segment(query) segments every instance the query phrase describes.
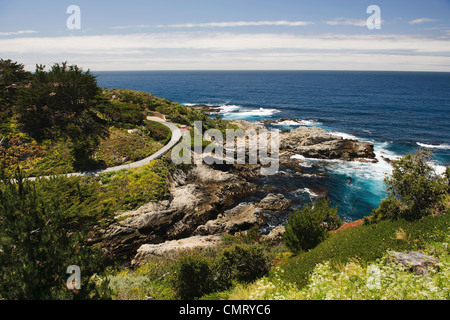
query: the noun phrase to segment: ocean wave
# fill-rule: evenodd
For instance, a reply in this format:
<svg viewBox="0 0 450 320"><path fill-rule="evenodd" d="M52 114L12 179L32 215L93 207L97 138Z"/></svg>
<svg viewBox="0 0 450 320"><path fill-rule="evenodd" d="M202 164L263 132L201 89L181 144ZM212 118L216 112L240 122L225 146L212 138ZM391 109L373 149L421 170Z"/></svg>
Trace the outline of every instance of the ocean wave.
<svg viewBox="0 0 450 320"><path fill-rule="evenodd" d="M319 198L320 196L320 195L316 193L309 188L305 187L307 188L301 188L291 192L294 194L308 194L310 198Z"/></svg>
<svg viewBox="0 0 450 320"><path fill-rule="evenodd" d="M444 144L436 145L428 144L417 142L417 146L418 144L420 147L432 149L443 149L450 150L450 145L448 144Z"/></svg>
<svg viewBox="0 0 450 320"><path fill-rule="evenodd" d="M385 142L386 143L374 143L374 152L378 161L375 163L368 162L348 161L337 159L329 159L307 158L301 155L294 155L290 158L304 161L299 166L306 167L311 167L316 165L331 173L339 174L344 176L363 179L370 181L383 181L384 178L392 173L392 168L390 161L399 159L401 157L388 149L389 143Z"/></svg>
<svg viewBox="0 0 450 320"><path fill-rule="evenodd" d="M266 117L271 116L282 111L276 109L268 109L264 108L254 109L245 109L241 107L229 105L230 106L221 106L222 113L225 119L242 119L258 117Z"/></svg>
<svg viewBox="0 0 450 320"><path fill-rule="evenodd" d="M194 103L181 103L182 106L190 107L195 106L200 104Z"/></svg>
<svg viewBox="0 0 450 320"><path fill-rule="evenodd" d="M235 111L239 110L243 107L242 106L236 105L220 105L220 113L231 113Z"/></svg>
<svg viewBox="0 0 450 320"><path fill-rule="evenodd" d="M299 120L286 120L275 123L274 124L274 125L285 126L314 126L319 125L322 123L312 120L305 120L301 119Z"/></svg>

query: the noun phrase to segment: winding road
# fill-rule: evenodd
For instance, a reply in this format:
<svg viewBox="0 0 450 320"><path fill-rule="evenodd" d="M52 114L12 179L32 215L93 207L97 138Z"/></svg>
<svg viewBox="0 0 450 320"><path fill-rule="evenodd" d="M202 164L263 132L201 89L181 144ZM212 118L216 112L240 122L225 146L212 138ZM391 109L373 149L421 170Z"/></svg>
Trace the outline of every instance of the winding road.
<svg viewBox="0 0 450 320"><path fill-rule="evenodd" d="M140 167L149 163L154 160L159 158L165 154L171 149L179 142L182 137L182 133L180 129L174 124L166 121L160 118L154 117L148 117L147 120L156 121L162 124L167 127L171 130L172 134L170 142L158 151L150 156L146 158L139 161L128 164L99 170L82 172L70 173L66 174L56 175L55 176L64 176L68 177L77 176L89 176L112 172ZM37 179L37 177L31 177L26 179L33 181ZM39 178L49 178L53 176L43 176Z"/></svg>

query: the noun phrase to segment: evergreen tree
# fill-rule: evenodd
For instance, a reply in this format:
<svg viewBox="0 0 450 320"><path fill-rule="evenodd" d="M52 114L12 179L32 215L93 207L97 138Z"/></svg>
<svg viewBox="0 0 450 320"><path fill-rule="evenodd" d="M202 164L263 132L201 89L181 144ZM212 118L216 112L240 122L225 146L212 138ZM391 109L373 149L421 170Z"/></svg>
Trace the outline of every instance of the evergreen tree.
<svg viewBox="0 0 450 320"><path fill-rule="evenodd" d="M105 265L102 260L102 250L91 245L87 242L87 232L96 222L96 218L81 205L83 200L83 187L78 183L62 178L32 182L23 180L19 174L15 176L16 183L5 177L1 178L0 188L0 298L6 299L41 300L52 299L88 299L109 298L109 292L105 281L102 286L96 283L94 275L103 272ZM66 282L70 275L66 273L67 268L72 265L80 266L81 272L81 289L70 291L66 286ZM58 191L65 192L60 187L65 184L73 185L72 198L61 199Z"/></svg>
<svg viewBox="0 0 450 320"><path fill-rule="evenodd" d="M102 138L106 137L108 133L107 122L97 115L96 108L100 99L100 89L97 84L95 76L89 71L85 72L76 65L70 66L66 62L53 65L49 71L45 72L45 66L37 65L35 73L31 76L29 85L19 87L15 110L18 116L18 120L23 131L28 133L34 138L40 141L47 139L54 141L60 139L68 140L75 160L74 167L78 170L84 170L94 166L93 156Z"/></svg>

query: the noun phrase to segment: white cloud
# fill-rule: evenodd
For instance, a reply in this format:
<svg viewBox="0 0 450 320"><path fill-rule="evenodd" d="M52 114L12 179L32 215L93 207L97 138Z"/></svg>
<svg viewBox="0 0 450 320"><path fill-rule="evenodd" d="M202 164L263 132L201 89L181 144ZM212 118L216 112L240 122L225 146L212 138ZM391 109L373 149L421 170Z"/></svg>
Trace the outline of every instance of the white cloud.
<svg viewBox="0 0 450 320"><path fill-rule="evenodd" d="M270 50L294 49L299 50L343 50L372 51L383 52L397 50L412 53L443 53L450 54L450 39L430 38L414 35L397 35L365 34L353 35L337 34L301 35L286 33L262 33L254 34L250 33L210 32L174 32L172 33L147 33L137 34L49 37L18 38L8 39L0 39L0 53L8 52L15 53L62 53L81 52L88 54L125 53L135 50L139 51L163 49L187 49L225 51Z"/></svg>
<svg viewBox="0 0 450 320"><path fill-rule="evenodd" d="M409 21L409 24L419 24L423 23L432 22L436 21L436 19L428 18L420 18L413 20Z"/></svg>
<svg viewBox="0 0 450 320"><path fill-rule="evenodd" d="M30 34L37 33L37 31L33 30L19 30L21 31L7 32L0 32L0 36L4 36L17 35Z"/></svg>
<svg viewBox="0 0 450 320"><path fill-rule="evenodd" d="M291 26L289 27L306 26L312 24L312 22L300 21L293 21L281 20L275 21L266 20L262 21L242 21L220 22L194 23L173 24L163 25L164 24L156 25L146 25L124 26L116 26L110 29L136 29L159 28L221 28L253 26Z"/></svg>
<svg viewBox="0 0 450 320"><path fill-rule="evenodd" d="M248 21L226 22L221 22L199 23L175 24L164 26L166 25L161 25L157 27L189 28L200 27L202 28L217 27L231 27L254 26L289 26L293 27L298 26L304 26L312 24L311 22L299 21L292 21L281 20L277 21Z"/></svg>
<svg viewBox="0 0 450 320"><path fill-rule="evenodd" d="M326 21L323 22L326 24L335 26L336 25L341 25L352 26L363 27L367 26L367 20L352 19L344 18L340 17L342 18L336 18L332 20Z"/></svg>
<svg viewBox="0 0 450 320"><path fill-rule="evenodd" d="M32 69L36 63L50 64L67 60L93 70L208 69L330 69L369 70L421 70L450 71L450 42L448 38L430 38L414 35L361 34L357 35L334 34L302 35L286 33L260 33L256 34L224 32L166 32L154 33L115 35L16 38L12 39L0 39L0 56L17 60Z"/></svg>

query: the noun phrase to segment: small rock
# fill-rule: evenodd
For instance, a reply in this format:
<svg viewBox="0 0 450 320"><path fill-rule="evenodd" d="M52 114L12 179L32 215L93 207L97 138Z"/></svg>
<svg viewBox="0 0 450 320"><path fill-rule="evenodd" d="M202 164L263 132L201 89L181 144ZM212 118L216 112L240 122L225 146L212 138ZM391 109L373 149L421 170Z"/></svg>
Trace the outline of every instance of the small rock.
<svg viewBox="0 0 450 320"><path fill-rule="evenodd" d="M261 236L261 240L270 242L273 244L278 244L283 242L283 238L285 231L285 227L283 226L276 226L269 234Z"/></svg>
<svg viewBox="0 0 450 320"><path fill-rule="evenodd" d="M436 269L439 262L440 261L436 258L419 252L411 251L406 253L402 252L392 252L390 255L391 261L397 264L400 264L419 275L428 274L431 270Z"/></svg>

